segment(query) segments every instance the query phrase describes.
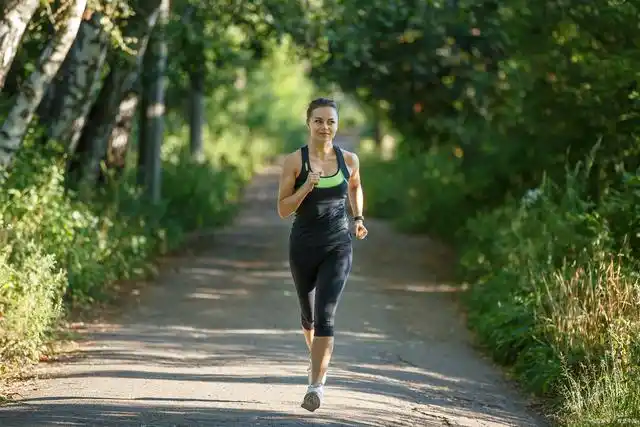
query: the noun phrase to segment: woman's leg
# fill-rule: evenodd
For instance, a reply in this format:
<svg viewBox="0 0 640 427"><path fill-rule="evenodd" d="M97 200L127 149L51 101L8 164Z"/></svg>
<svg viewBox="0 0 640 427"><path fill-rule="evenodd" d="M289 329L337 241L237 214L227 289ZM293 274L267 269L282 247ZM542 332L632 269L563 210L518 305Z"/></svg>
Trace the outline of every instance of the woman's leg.
<svg viewBox="0 0 640 427"><path fill-rule="evenodd" d="M305 329L303 326L303 332L309 353L309 358L307 370L307 375L309 384L311 384L311 370L312 366L311 359L311 353L312 345L314 338L314 329ZM323 377L323 384L326 378L327 377Z"/></svg>
<svg viewBox="0 0 640 427"><path fill-rule="evenodd" d="M314 304L315 296L315 286L317 270L317 262L311 258L311 254L307 251L292 245L290 246L289 261L290 269L295 286L299 302L302 329L306 344L310 352L314 336L314 321L312 308Z"/></svg>
<svg viewBox="0 0 640 427"><path fill-rule="evenodd" d="M311 385L321 384L320 379L325 376L332 354L334 346L334 326L336 310L352 267L352 247L350 243L334 247L319 266L315 292L314 323L314 335L311 352L312 356L312 362Z"/></svg>
<svg viewBox="0 0 640 427"><path fill-rule="evenodd" d="M303 332L305 340L306 343L309 351L311 351L313 339L314 339L314 329L307 329L303 327Z"/></svg>

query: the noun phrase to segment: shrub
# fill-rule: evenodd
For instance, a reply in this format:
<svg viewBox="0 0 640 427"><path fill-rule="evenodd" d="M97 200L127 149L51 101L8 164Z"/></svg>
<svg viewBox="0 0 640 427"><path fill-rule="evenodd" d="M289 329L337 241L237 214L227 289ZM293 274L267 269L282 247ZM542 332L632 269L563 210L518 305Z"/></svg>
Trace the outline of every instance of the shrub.
<svg viewBox="0 0 640 427"><path fill-rule="evenodd" d="M614 422L612 407L621 409L622 402L638 402L634 395L638 386L633 381L634 367L639 361L636 345L640 336L640 282L635 272L636 262L616 239L610 225L612 219L629 210L629 199L623 199L616 191L603 201L601 210L585 200L585 192L579 174L569 174L565 190L548 181L543 184L536 201L524 202L513 199L499 209L479 214L469 221L465 231L467 240L460 263L466 278L473 283L466 299L469 309L469 325L476 330L481 341L499 362L512 366L516 374L530 390L559 399L558 412L563 421L569 423L594 417ZM616 416L635 413L639 407L631 404Z"/></svg>
<svg viewBox="0 0 640 427"><path fill-rule="evenodd" d="M594 422L622 426L625 419L638 419L640 382L637 378L637 365L640 360L640 280L638 264L638 205L640 194L637 176L627 173L618 188L612 188L596 203L589 198L589 169L580 164L567 171L561 185L545 177L540 185L521 196L507 195L502 204L479 211L465 219L475 204L468 199L475 184L460 177L455 155L433 148L427 156L411 156L399 150L391 161L383 161L374 153L364 158L363 165L368 215L390 217L402 228L410 228L455 238L459 252L458 277L471 284L463 299L467 308L469 325L476 333L478 340L497 361L509 367L528 390L551 399L553 413L562 424L583 425Z"/></svg>
<svg viewBox="0 0 640 427"><path fill-rule="evenodd" d="M0 254L0 361L0 374L10 361L25 359L36 359L48 337L48 333L61 313L61 298L66 285L66 278L64 272L56 265L53 255L43 255L39 250L25 257L18 262L10 262L9 250L5 248Z"/></svg>
<svg viewBox="0 0 640 427"><path fill-rule="evenodd" d="M376 151L364 154L361 163L362 173L365 184L367 211L369 215L393 219L394 223L403 231L430 232L443 237L451 237L450 233L464 224L465 216L464 209L465 199L463 190L465 183L464 177L460 172L460 159L456 157L455 150L435 146L430 149L428 156L416 156L402 150L403 145L390 160L383 160Z"/></svg>
<svg viewBox="0 0 640 427"><path fill-rule="evenodd" d="M87 305L110 296L113 283L119 280L141 278L153 271L153 257L181 244L186 233L201 228L215 228L227 223L233 218L245 184L266 159L281 150L287 141L294 144L300 141L304 131L304 108L300 108L301 121L290 115L287 101L304 102L290 86L300 82L300 71L289 73L284 85L270 74L267 63L253 75L244 91L222 86L219 90L232 92L222 105L213 94L209 100L207 113L214 117L204 132L205 160L197 162L191 159L188 149L188 128L180 116L169 117L169 125L162 152L162 199L159 204L151 204L136 183L135 156L128 157L130 164L119 182L111 181L91 194L77 195L65 188L64 161L57 150L36 145L36 132L31 134L2 185L0 196L0 235L3 245L0 261L0 368L7 370L11 363L36 361L55 324L70 306ZM284 93L277 108L263 102L266 98L273 98L275 94ZM276 67L271 68L287 76L287 65Z"/></svg>

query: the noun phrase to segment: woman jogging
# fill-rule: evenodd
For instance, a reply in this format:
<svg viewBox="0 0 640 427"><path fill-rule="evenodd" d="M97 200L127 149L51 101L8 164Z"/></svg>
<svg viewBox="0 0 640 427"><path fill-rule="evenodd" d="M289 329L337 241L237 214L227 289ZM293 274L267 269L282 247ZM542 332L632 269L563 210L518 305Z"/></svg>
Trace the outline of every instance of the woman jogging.
<svg viewBox="0 0 640 427"><path fill-rule="evenodd" d="M354 217L354 234L359 239L364 239L367 234L362 214L363 206L363 193L360 180L358 157L353 153L343 150L332 143L338 127L338 111L336 103L330 99L320 98L312 101L307 110L307 125L309 129L309 139L306 145L285 157L279 184L278 213L282 219L296 213L289 240L289 262L300 305L302 327L306 343L310 351L310 363L309 384L301 406L312 412L320 407L326 375L334 345L334 315L352 266L352 241L346 203L348 197Z"/></svg>

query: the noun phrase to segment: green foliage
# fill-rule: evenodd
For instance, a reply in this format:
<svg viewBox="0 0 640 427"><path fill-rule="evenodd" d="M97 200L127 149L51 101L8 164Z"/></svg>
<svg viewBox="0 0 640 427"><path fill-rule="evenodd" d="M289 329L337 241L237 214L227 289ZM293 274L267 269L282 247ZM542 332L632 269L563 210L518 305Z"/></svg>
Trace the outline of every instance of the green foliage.
<svg viewBox="0 0 640 427"><path fill-rule="evenodd" d="M126 181L91 200L80 200L65 192L62 170L55 159L41 153L37 148L24 149L3 187L1 219L6 228L4 232L6 257L2 277L8 280L0 291L1 311L5 316L0 328L3 363L22 357L32 358L39 353L45 334L59 317L63 294L71 304L84 304L109 297L111 284L119 280L140 278L150 273L154 256L179 244L185 232L204 226L217 226L230 220L229 213L236 202L243 181L232 165L227 169L215 169L211 163L194 165L185 160L178 162L167 161L164 171L165 197L160 206L153 206L141 196L141 192Z"/></svg>
<svg viewBox="0 0 640 427"><path fill-rule="evenodd" d="M332 79L369 102L379 104L402 137L394 160L362 159L368 214L392 217L399 227L436 234L458 245L460 279L470 283L470 291L463 297L469 312L469 324L495 360L512 367L518 378L531 390L557 399L560 421L580 426L592 422L613 425L638 416L637 345L640 329L638 266L640 239L638 233L640 223L638 171L640 155L638 86L640 63L637 46L638 6L631 2L606 2L593 5L580 1L499 3L461 1L456 9L432 0L419 5L408 2L362 4L336 1L337 13L324 19L328 28L330 56L314 64L317 77ZM589 158L584 168L578 163Z"/></svg>
<svg viewBox="0 0 640 427"><path fill-rule="evenodd" d="M0 292L1 310L5 320L0 325L0 350L6 363L18 358L32 358L39 354L45 334L59 317L63 294L71 304L86 304L110 296L110 285L119 280L140 278L150 273L154 255L178 246L185 232L201 227L219 226L229 221L243 181L232 164L226 169L215 169L211 163L194 165L184 159L179 162L166 162L164 171L165 197L160 206L153 206L142 197L140 191L126 182L105 192L93 200L79 200L64 191L61 169L54 160L26 149L3 187L2 214L2 223L9 225L5 232L8 257L1 276L7 280Z"/></svg>
<svg viewBox="0 0 640 427"><path fill-rule="evenodd" d="M276 0L264 0L248 2L229 0L211 2L196 0L179 0L172 3L173 14L168 29L169 35L169 48L172 53L168 66L169 78L172 84L168 89L169 103L172 107L180 105L180 100L190 88L195 87L207 93L221 86L233 86L238 80L238 69L251 70L262 66L264 60L271 61L274 48L278 47L280 39L286 39L286 33L279 23L284 22L300 22L303 18L302 3L296 1L283 3Z"/></svg>
<svg viewBox="0 0 640 427"><path fill-rule="evenodd" d="M640 410L636 366L640 360L637 343L640 338L640 283L637 235L638 174L627 174L619 189L611 189L597 204L589 200L589 169L580 164L566 171L562 186L549 179L520 198L509 197L502 205L471 214L470 208L462 212L456 211L465 201L457 199L467 184L460 177L454 155L445 155L432 149L428 161L421 157L411 158L399 151L393 160L383 161L373 156L363 156L363 176L366 182L367 210L370 215L392 217L399 227L436 230L444 226L450 238L455 230L460 255L458 272L461 279L472 284L464 297L470 327L476 332L479 341L497 361L510 367L525 386L533 392L555 399L557 417L562 423L580 425L595 421L612 424L636 417ZM416 200L423 200L424 211Z"/></svg>
<svg viewBox="0 0 640 427"><path fill-rule="evenodd" d="M126 221L126 216L120 220L120 206L108 197L91 202L79 200L64 190L64 164L50 152L45 153L37 145L27 144L21 152L18 160L4 185L7 199L2 204L4 216L11 225L11 237L20 244L11 245L13 259L20 260L38 251L51 255L67 272L68 285L67 294L70 298L99 298L104 284L120 278L128 278L144 269L146 257L153 251L154 242L151 230L141 218Z"/></svg>
<svg viewBox="0 0 640 427"><path fill-rule="evenodd" d="M299 145L305 136L304 113L312 88L304 77L304 71L285 45L274 49L264 61L246 72L244 84L236 86L222 85L209 92L206 101L204 140L205 158L201 163L192 159L188 147L189 131L184 118L176 112L171 113L162 149L162 201L155 205L148 201L136 184L135 156L131 156L123 177L117 181L109 180L105 186L90 196L79 196L65 188L65 163L58 149L39 146L39 133L32 132L3 183L0 195L0 237L3 248L0 259L0 368L7 368L10 363L37 360L53 328L67 308L110 298L113 283L144 277L152 273L154 256L181 246L188 232L204 228L217 228L231 221L236 211L244 185L268 158L282 151L288 145Z"/></svg>
<svg viewBox="0 0 640 427"><path fill-rule="evenodd" d="M536 392L566 397L560 412L569 422L586 421L588 417L604 417L607 410L622 402L636 403L625 407L616 406L621 411L605 421L614 422L619 418L637 416L638 406L633 393L637 392L637 384L625 388L615 383L624 377L624 384L634 379L633 367L640 361L636 343L640 335L640 311L636 302L640 299L640 278L637 274L637 261L632 258L610 230L617 216L632 208L629 198L621 205L621 193L612 194L610 199L604 199L600 209L585 201L586 190L578 185L581 180L570 174L566 181L572 183L565 189L557 188L547 181L535 201L523 204L514 200L491 212L479 214L470 220L466 229L467 243L462 250L461 266L467 279L474 283L467 298L470 324L498 361L511 365L526 385ZM601 362L605 363L597 378L591 375L594 368L600 368ZM624 391L625 395L613 394L613 388Z"/></svg>
<svg viewBox="0 0 640 427"><path fill-rule="evenodd" d="M610 218L610 230L615 241L629 246L635 258L640 259L640 173L633 174L629 173L624 173L619 185L620 189L607 195L607 203L600 208L604 215Z"/></svg>
<svg viewBox="0 0 640 427"><path fill-rule="evenodd" d="M190 160L190 153L181 146L182 150L178 154L178 161L165 162L163 173L163 191L172 197L165 201L163 212L164 225L177 230L193 230L218 227L229 222L235 213L242 187L246 180L241 174L237 165L231 163L220 169L213 166L211 162L201 163L195 163Z"/></svg>
<svg viewBox="0 0 640 427"><path fill-rule="evenodd" d="M637 80L640 58L634 45L639 11L632 2L608 3L595 7L577 1L542 3L530 1L504 5L493 2L458 1L455 8L449 2L346 2L334 0L317 13L315 25L323 30L316 46L325 55L308 54L314 58L313 74L318 81L334 81L367 104L378 104L396 130L401 132L408 152L428 157L433 146L445 146L463 153L461 168L466 181L463 200L475 209L499 205L509 193L518 196L539 183L543 172L561 184L566 161L575 162L584 157L598 140L602 143L589 179L591 196L596 199L617 181L617 173L621 167L632 170L639 166L640 150L637 128L639 112ZM294 32L300 41L305 37Z"/></svg>
<svg viewBox="0 0 640 427"><path fill-rule="evenodd" d="M374 216L392 218L396 226L405 231L424 232L428 231L443 237L452 237L453 233L464 223L468 211L459 207L466 205L464 190L469 186L461 170L461 161L449 147L432 147L426 156L415 156L405 150L406 145L401 145L392 159L382 160L377 151L363 155L362 173L366 183L366 195L367 211ZM441 215L444 210L448 215Z"/></svg>
<svg viewBox="0 0 640 427"><path fill-rule="evenodd" d="M0 374L11 361L37 358L52 326L60 315L62 296L65 288L66 277L56 264L54 257L37 251L19 260L10 261L9 249L4 248L0 254L0 362ZM3 226L3 244L8 242L7 229Z"/></svg>
<svg viewBox="0 0 640 427"><path fill-rule="evenodd" d="M621 426L633 424L640 418L640 379L637 367L630 368L619 362L614 361L610 364L605 362L593 364L582 377L569 377L567 384L561 392L565 400L565 406L560 414L568 426L575 427L595 424Z"/></svg>
<svg viewBox="0 0 640 427"><path fill-rule="evenodd" d="M272 139L280 139L280 150L290 151L306 143L306 109L309 102L314 97L314 88L307 78L304 66L294 52L290 42L286 40L281 47L273 50L269 58L264 61L261 67L251 75L252 85L248 90L254 100L247 114L252 119L247 123L253 132L257 127L258 123L262 123L260 130L264 137Z"/></svg>
<svg viewBox="0 0 640 427"><path fill-rule="evenodd" d="M380 159L375 155L359 153L360 161L361 174L363 178L363 186L366 191L365 202L365 207L367 214L380 218L391 219L398 218L402 213L399 207L403 199L398 195L403 194L397 191L398 187L402 187L403 183L399 180L398 175L402 169L397 165L399 163Z"/></svg>

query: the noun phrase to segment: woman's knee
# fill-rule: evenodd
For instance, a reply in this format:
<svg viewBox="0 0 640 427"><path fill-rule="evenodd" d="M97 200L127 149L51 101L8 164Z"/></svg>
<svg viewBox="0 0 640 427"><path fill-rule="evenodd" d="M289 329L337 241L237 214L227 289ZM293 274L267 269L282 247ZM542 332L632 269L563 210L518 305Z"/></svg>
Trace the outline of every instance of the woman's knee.
<svg viewBox="0 0 640 427"><path fill-rule="evenodd" d="M301 316L301 323L302 327L306 330L315 330L314 323L311 319L304 317L306 316Z"/></svg>
<svg viewBox="0 0 640 427"><path fill-rule="evenodd" d="M326 304L323 310L319 310L317 313L316 319L314 319L314 336L321 336L330 337L334 335L334 328L335 318L336 304Z"/></svg>
<svg viewBox="0 0 640 427"><path fill-rule="evenodd" d="M317 337L333 337L334 335L334 328L333 324L323 323L316 323L314 326L314 336Z"/></svg>

